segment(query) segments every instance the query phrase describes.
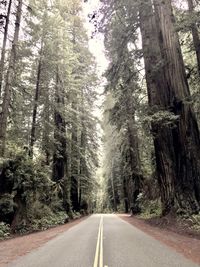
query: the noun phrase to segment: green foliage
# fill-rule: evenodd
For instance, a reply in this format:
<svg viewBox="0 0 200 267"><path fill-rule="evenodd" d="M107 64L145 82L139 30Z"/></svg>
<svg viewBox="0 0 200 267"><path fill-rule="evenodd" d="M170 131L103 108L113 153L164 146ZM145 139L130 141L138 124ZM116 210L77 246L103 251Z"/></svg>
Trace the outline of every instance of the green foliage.
<svg viewBox="0 0 200 267"><path fill-rule="evenodd" d="M13 201L13 195L6 193L2 195L0 199L0 207L1 213L5 214L6 216L14 212L14 207L15 205Z"/></svg>
<svg viewBox="0 0 200 267"><path fill-rule="evenodd" d="M196 214L192 215L188 216L189 215L181 216L179 217L179 221L188 228L188 227L192 230L196 231L200 233L200 214Z"/></svg>
<svg viewBox="0 0 200 267"><path fill-rule="evenodd" d="M59 212L55 214L53 214L53 213L49 215L44 216L40 219L36 219L32 220L29 228L27 229L30 231L45 230L49 228L53 227L57 225L61 225L68 221L68 217L65 212Z"/></svg>
<svg viewBox="0 0 200 267"><path fill-rule="evenodd" d="M153 114L154 115L146 116L144 118L144 124L148 123L150 127L153 122L161 127L167 126L168 125L172 126L172 127L176 125L177 121L179 120L179 116L178 115L174 115L174 113L166 111L159 111Z"/></svg>
<svg viewBox="0 0 200 267"><path fill-rule="evenodd" d="M11 230L9 225L3 222L0 222L0 240L8 238L10 236L10 232Z"/></svg>
<svg viewBox="0 0 200 267"><path fill-rule="evenodd" d="M67 216L65 212L60 212L54 213L50 211L49 212L47 215L46 211L44 207L42 211L41 209L41 215L43 210L45 213L39 218L34 218L32 217L28 224L23 224L23 223L17 226L17 227L15 230L15 232L22 234L29 233L37 231L46 230L52 227L56 227L54 226L65 224L69 219L68 214Z"/></svg>
<svg viewBox="0 0 200 267"><path fill-rule="evenodd" d="M145 219L149 219L155 217L161 216L162 214L162 207L160 199L153 200L145 199L142 195L141 197L138 201L141 208L141 212L140 217Z"/></svg>

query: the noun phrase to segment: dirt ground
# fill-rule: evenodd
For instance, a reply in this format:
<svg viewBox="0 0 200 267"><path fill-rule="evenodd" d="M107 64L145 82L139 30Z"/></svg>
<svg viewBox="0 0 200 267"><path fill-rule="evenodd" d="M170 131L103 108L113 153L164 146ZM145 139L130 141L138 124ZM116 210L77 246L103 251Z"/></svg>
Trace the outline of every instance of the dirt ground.
<svg viewBox="0 0 200 267"><path fill-rule="evenodd" d="M132 217L129 215L125 214L123 215L119 215L121 219L122 219L133 225L139 229L177 251L177 252L183 254L187 258L200 265L200 236L194 233L177 225L178 224L174 221L164 223L164 221L158 219L145 221L144 219L140 219L134 216Z"/></svg>
<svg viewBox="0 0 200 267"><path fill-rule="evenodd" d="M85 218L78 219L61 226L59 226L49 229L45 231L34 233L27 235L15 237L7 240L3 241L0 242L0 267L3 267L10 262L16 259L17 257L22 256L26 254L32 250L39 247L48 241L54 238L58 235L64 232L82 221L88 217L83 217Z"/></svg>

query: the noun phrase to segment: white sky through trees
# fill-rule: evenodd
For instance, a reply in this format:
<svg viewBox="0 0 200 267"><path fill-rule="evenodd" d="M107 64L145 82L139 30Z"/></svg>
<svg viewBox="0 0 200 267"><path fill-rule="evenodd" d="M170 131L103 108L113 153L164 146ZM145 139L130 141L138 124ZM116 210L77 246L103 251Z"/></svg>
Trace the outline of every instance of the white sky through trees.
<svg viewBox="0 0 200 267"><path fill-rule="evenodd" d="M98 68L98 73L100 77L103 72L104 72L108 64L108 61L107 61L105 56L104 49L103 35L99 33L97 33L92 39L91 37L93 30L94 32L94 27L92 23L88 21L90 20L89 19L88 15L93 13L94 11L99 9L100 5L101 4L99 0L88 0L87 2L83 3L83 12L85 20L86 21L85 26L88 32L89 38L89 46L90 50L94 56L95 56Z"/></svg>

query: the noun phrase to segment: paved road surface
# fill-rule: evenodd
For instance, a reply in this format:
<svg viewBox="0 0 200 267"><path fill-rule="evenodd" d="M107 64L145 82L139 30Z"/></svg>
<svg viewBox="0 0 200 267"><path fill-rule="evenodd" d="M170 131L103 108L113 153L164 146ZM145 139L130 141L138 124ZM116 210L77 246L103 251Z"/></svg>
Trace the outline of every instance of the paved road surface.
<svg viewBox="0 0 200 267"><path fill-rule="evenodd" d="M47 243L41 247L28 254L25 256L21 257L16 261L8 265L8 267L196 267L200 266L193 263L163 244L151 237L114 215L93 215L87 219Z"/></svg>

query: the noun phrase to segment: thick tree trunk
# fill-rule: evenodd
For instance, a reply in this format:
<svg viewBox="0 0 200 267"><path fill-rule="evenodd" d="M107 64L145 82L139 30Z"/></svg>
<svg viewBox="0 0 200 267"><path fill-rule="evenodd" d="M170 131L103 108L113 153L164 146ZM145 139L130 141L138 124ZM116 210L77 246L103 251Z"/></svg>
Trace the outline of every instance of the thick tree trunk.
<svg viewBox="0 0 200 267"><path fill-rule="evenodd" d="M161 110L167 110L170 105L170 99L169 95L170 93L167 86L163 70L163 62L160 50L156 26L151 0L146 0L140 7L140 25L142 37L143 51L145 66L147 87L149 103L152 113L155 113ZM174 163L175 159L173 145L172 131L169 126L164 125L154 122L152 125L152 130L154 138L154 142L156 161L158 177L158 181L160 186L161 196L163 208L163 215L169 213L174 206L174 198L175 196L174 183L176 175L175 172L175 167Z"/></svg>
<svg viewBox="0 0 200 267"><path fill-rule="evenodd" d="M8 4L8 8L6 18L4 32L3 43L1 52L0 69L0 99L1 97L2 87L3 79L3 75L5 62L6 46L8 34L8 29L10 16L12 3L12 0L10 0Z"/></svg>
<svg viewBox="0 0 200 267"><path fill-rule="evenodd" d="M194 23L192 23L191 28L192 35L193 39L193 42L196 54L198 70L199 76L200 74L200 41L199 32L197 26L194 21ZM194 9L194 5L193 0L187 0L188 3L189 13L190 16L193 17Z"/></svg>
<svg viewBox="0 0 200 267"><path fill-rule="evenodd" d="M184 64L179 41L175 26L175 20L172 11L171 0L166 0L160 1L154 0L155 8L156 22L159 32L159 42L162 54L163 57L166 63L164 66L164 72L166 76L166 82L169 86L171 109L174 114L179 116L179 119L173 132L173 137L175 157L176 167L176 176L175 185L176 197L179 207L189 212L198 212L200 208L200 140L199 131L196 118L190 102L191 100L189 89L186 76Z"/></svg>
<svg viewBox="0 0 200 267"><path fill-rule="evenodd" d="M150 107L156 111L162 110L171 112L179 118L175 123L176 127L171 127L153 122L152 127L153 131L159 184L161 189L161 195L163 206L163 213L165 214L171 211L175 205L187 212L198 212L199 208L200 177L199 172L200 144L198 127L195 116L190 103L190 95L186 77L184 65L177 33L175 29L172 11L170 0L154 1L155 17L153 12L151 0L147 0L146 8L141 8L140 12L141 26L147 83Z"/></svg>
<svg viewBox="0 0 200 267"><path fill-rule="evenodd" d="M33 149L36 139L36 121L37 119L38 103L40 95L40 85L41 73L42 63L42 59L41 50L40 54L39 63L38 62L37 76L35 92L34 103L33 109L32 122L31 130L30 143L29 153L30 157L33 157Z"/></svg>
<svg viewBox="0 0 200 267"><path fill-rule="evenodd" d="M11 92L12 84L14 80L15 70L16 57L17 51L17 42L18 44L20 26L22 9L22 0L19 0L17 8L15 26L14 37L11 49L10 59L9 60L9 64L6 76L5 87L2 106L2 111L0 115L0 156L3 156L5 152L6 134L8 117L9 115L9 109L11 98Z"/></svg>

